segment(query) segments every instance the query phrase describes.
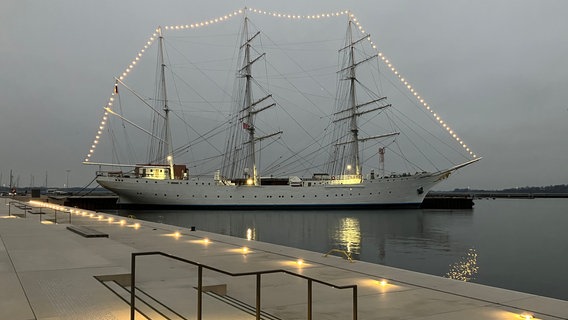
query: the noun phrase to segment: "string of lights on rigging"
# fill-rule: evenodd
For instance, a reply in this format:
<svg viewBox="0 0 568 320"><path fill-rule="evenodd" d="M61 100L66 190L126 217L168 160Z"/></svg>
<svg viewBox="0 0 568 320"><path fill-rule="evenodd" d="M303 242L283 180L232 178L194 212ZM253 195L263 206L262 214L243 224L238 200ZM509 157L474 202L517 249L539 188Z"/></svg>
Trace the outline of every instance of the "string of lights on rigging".
<svg viewBox="0 0 568 320"><path fill-rule="evenodd" d="M311 20L311 21L348 15L361 33L364 35L367 33L353 12L347 10L327 13L307 15L299 15L285 14L272 11L268 11L247 7L246 8L237 10L225 15L191 24L165 26L164 30L177 30L196 29L227 21L236 16L244 14L247 12L279 18L295 20ZM470 156L477 159L477 156L461 138L457 134L431 107L406 79L401 74L394 66L392 62L378 48L369 35L367 39L374 50L376 50L379 58L399 80L414 97L433 117L446 131L453 139L455 139ZM97 146L108 119L109 113L116 114L112 109L113 103L118 92L117 82L112 93L104 109L104 113L99 128L87 155L83 162L89 162L92 157ZM117 79L123 81L132 71L143 56L145 52L161 34L161 28L157 28L127 67Z"/></svg>

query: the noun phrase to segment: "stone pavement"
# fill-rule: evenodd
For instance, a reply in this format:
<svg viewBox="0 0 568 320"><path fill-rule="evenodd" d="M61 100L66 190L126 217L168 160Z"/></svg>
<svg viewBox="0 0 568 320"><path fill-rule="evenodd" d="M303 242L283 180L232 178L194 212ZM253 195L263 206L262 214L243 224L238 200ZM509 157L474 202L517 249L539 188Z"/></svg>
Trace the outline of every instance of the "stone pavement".
<svg viewBox="0 0 568 320"><path fill-rule="evenodd" d="M281 269L338 286L357 285L357 319L525 319L521 315L532 315L536 319L568 319L568 301L564 301L449 279L358 261L351 263L343 258L276 245L116 216L63 207L51 208L40 208L38 203L26 203L34 208L26 208L8 198L0 198L0 319L128 319L130 315L130 266L132 252L159 251L232 273ZM138 256L136 262L137 319L197 319L198 267L161 256ZM233 277L203 268L203 319L255 319L257 276ZM264 274L260 283L262 319L308 319L308 285L306 279L282 273ZM312 319L353 319L352 290L334 288L312 282ZM107 237L85 237L69 230L69 226L82 226Z"/></svg>

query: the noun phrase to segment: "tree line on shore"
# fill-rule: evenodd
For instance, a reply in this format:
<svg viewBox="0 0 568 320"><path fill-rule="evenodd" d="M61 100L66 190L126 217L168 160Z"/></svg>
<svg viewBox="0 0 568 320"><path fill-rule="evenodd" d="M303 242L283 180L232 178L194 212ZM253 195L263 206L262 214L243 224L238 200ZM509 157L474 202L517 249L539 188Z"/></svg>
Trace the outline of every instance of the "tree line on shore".
<svg viewBox="0 0 568 320"><path fill-rule="evenodd" d="M514 193L553 193L551 194L558 193L568 193L568 184L560 184L562 185L539 186L535 186L517 187L498 190L468 189L470 188L458 188L454 189L454 192L491 192Z"/></svg>

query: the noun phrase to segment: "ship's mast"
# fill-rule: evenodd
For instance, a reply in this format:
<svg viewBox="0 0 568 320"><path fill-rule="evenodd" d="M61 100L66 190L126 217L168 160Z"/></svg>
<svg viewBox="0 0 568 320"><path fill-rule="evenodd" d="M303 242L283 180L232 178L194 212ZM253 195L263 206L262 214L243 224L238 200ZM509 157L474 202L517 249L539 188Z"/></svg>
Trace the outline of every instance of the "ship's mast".
<svg viewBox="0 0 568 320"><path fill-rule="evenodd" d="M256 164L255 141L255 131L253 119L252 106L253 101L251 81L252 77L251 67L252 63L250 54L251 44L251 40L259 34L257 33L251 38L247 40L244 46L245 64L243 72L243 76L245 77L245 87L244 104L246 112L245 119L245 128L248 132L248 151L246 156L247 160L246 168L252 168L252 181L254 185L258 185L258 181ZM244 33L248 39L248 17L245 17L244 24Z"/></svg>
<svg viewBox="0 0 568 320"><path fill-rule="evenodd" d="M358 59L356 47L369 38L369 34L357 40L353 40L353 22L350 18L348 25L345 46L338 51L343 58L343 68L338 71L340 83L346 83L338 88L336 103L336 111L333 115L334 132L333 145L328 171L332 176L335 183L342 183L353 184L362 182L362 167L359 143L374 139L378 139L396 136L400 132L395 132L367 137L360 137L358 118L363 115L390 107L390 104L386 104L386 97L380 97L360 103L357 98L357 86L360 85L356 70L360 65L376 58L376 54Z"/></svg>
<svg viewBox="0 0 568 320"><path fill-rule="evenodd" d="M352 21L350 18L348 28L348 40L350 44L349 51L349 66L350 70L349 81L350 81L349 96L348 100L350 104L350 111L351 115L350 126L350 131L352 135L353 151L355 171L355 175L359 177L360 173L359 146L357 116L356 87L355 89L356 79L356 75L354 49L354 45L352 37Z"/></svg>
<svg viewBox="0 0 568 320"><path fill-rule="evenodd" d="M245 15L241 36L241 45L239 51L239 59L241 63L238 68L235 90L234 118L226 146L226 153L223 162L223 178L233 180L238 184L257 185L261 184L257 160L256 142L281 135L282 131L260 136L256 135L255 119L257 114L276 105L272 100L272 95L268 94L255 100L254 88L260 85L254 80L252 67L256 62L265 57L265 53L257 55L252 42L260 36L260 30L249 36L249 19Z"/></svg>
<svg viewBox="0 0 568 320"><path fill-rule="evenodd" d="M163 43L164 41L161 28L162 27L158 28L159 40L159 51L158 55L160 71L160 91L161 99L163 103L162 108L164 112L164 123L163 134L164 140L166 145L165 148L161 148L161 159L167 160L170 168L170 179L174 179L174 170L173 165L174 161L173 156L173 149L169 115L170 110L168 104L166 83L165 70Z"/></svg>

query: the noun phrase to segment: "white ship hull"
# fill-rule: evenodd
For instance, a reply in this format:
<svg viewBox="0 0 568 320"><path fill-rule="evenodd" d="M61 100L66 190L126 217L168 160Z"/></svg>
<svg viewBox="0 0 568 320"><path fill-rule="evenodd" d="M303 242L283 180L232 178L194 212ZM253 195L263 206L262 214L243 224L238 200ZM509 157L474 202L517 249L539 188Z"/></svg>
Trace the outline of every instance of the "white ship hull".
<svg viewBox="0 0 568 320"><path fill-rule="evenodd" d="M332 184L315 180L302 181L301 185L297 186L286 185L250 186L246 185L232 186L223 185L211 178L194 177L188 180L157 180L141 178L102 176L97 179L100 185L117 194L121 205L179 206L198 208L288 208L299 207L308 208L383 207L387 208L398 207L418 207L430 189L440 181L448 176L449 172L433 174L425 173L421 174L366 180L359 184Z"/></svg>

